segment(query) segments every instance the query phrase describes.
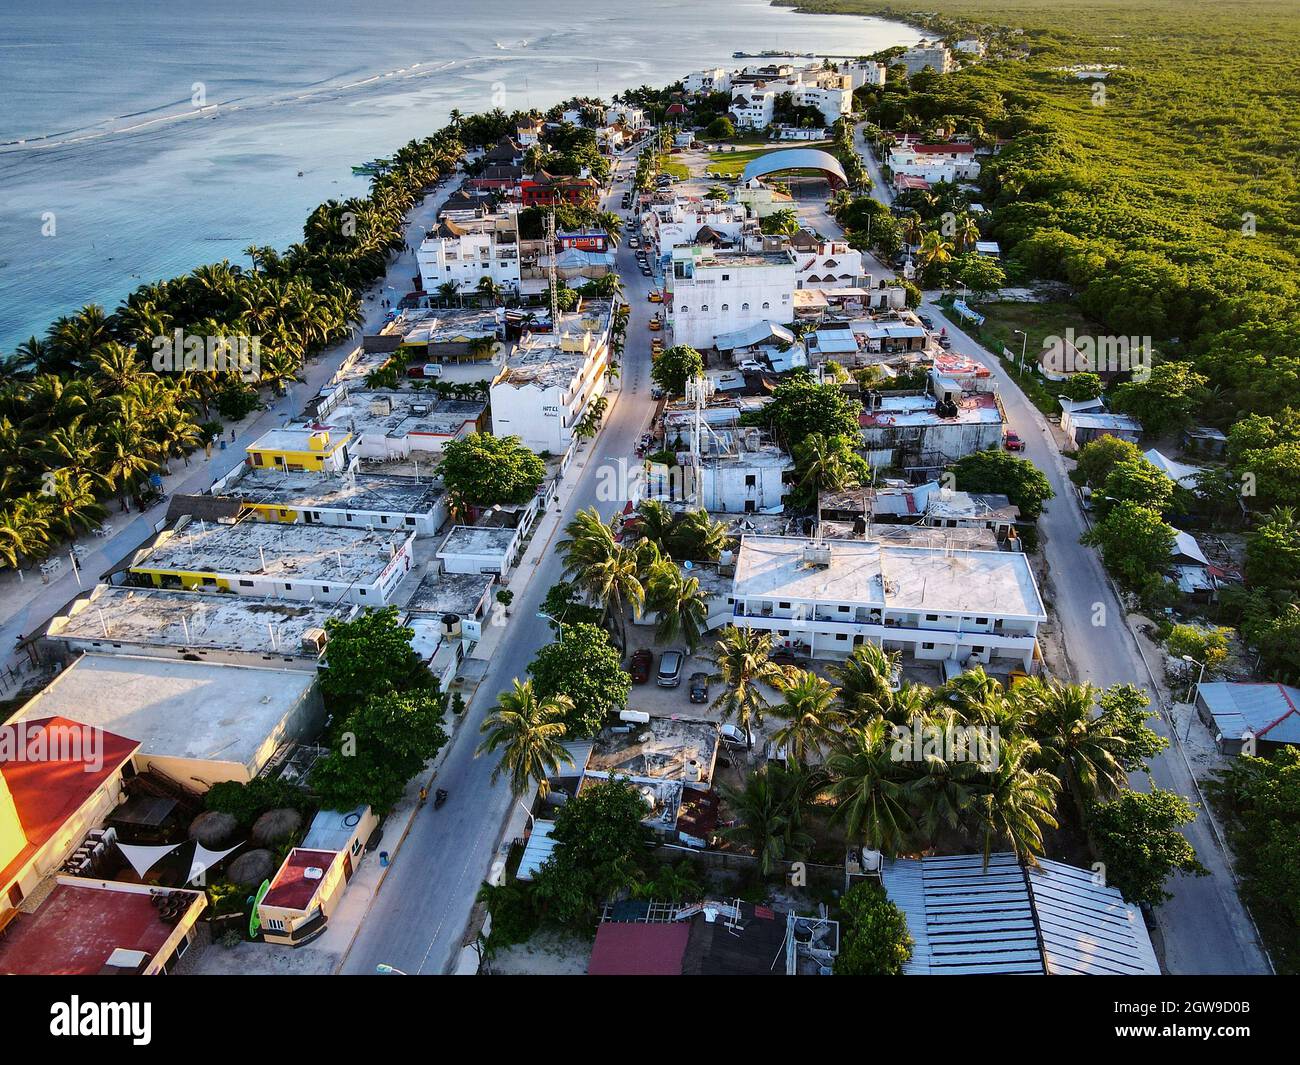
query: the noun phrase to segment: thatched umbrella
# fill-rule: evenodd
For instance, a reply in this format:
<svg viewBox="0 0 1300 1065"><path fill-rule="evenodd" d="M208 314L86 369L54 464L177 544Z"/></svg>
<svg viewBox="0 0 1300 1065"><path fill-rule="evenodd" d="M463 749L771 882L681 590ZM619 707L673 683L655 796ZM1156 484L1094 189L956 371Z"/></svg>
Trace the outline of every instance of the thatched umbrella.
<svg viewBox="0 0 1300 1065"><path fill-rule="evenodd" d="M280 808L267 811L254 822L250 835L251 840L255 845L266 846L285 841L300 828L302 821L301 813L291 808Z"/></svg>
<svg viewBox="0 0 1300 1065"><path fill-rule="evenodd" d="M239 829L238 820L232 815L223 811L211 810L199 814L191 823L189 830L189 838L197 841L209 850L222 850L234 843Z"/></svg>
<svg viewBox="0 0 1300 1065"><path fill-rule="evenodd" d="M231 882L241 886L255 886L272 877L276 871L276 865L273 853L263 849L248 850L232 860L227 866L226 875Z"/></svg>

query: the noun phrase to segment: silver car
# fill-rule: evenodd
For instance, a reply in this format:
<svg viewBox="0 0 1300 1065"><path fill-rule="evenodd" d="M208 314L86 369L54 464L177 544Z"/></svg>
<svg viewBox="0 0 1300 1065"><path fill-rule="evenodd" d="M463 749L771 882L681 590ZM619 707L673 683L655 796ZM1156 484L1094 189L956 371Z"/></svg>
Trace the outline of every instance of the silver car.
<svg viewBox="0 0 1300 1065"><path fill-rule="evenodd" d="M655 683L660 687L675 688L680 684L685 658L684 652L678 650L670 650L664 652L661 657Z"/></svg>

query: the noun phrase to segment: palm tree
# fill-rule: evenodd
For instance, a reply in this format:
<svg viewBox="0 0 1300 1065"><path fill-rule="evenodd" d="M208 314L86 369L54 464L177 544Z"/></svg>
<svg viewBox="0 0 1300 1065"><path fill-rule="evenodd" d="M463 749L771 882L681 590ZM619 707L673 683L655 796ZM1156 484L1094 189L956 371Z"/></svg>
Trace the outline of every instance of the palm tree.
<svg viewBox="0 0 1300 1065"><path fill-rule="evenodd" d="M639 612L645 605L645 591L640 575L645 572L644 560L638 557L636 551L623 545L616 540L611 529L601 518L594 506L578 513L566 528L567 539L557 545L565 560L565 576L573 580L588 596L591 601L600 605L605 621L612 620L616 626L621 646L626 646L626 611L629 606Z"/></svg>
<svg viewBox="0 0 1300 1065"><path fill-rule="evenodd" d="M765 877L771 875L783 861L802 859L813 843L813 837L802 829L802 814L809 777L801 768L786 768L774 763L768 763L747 777L743 788L723 787L723 794L730 808L737 815L737 824L718 833L727 841L739 843L754 852L759 860L759 874Z"/></svg>
<svg viewBox="0 0 1300 1065"><path fill-rule="evenodd" d="M830 782L826 792L833 805L833 818L844 822L848 835L871 848L893 855L908 847L916 827L910 810L912 785L915 766L893 757L889 727L883 719L876 718L860 726L847 729L826 759L824 768Z"/></svg>
<svg viewBox="0 0 1300 1065"><path fill-rule="evenodd" d="M730 720L734 715L752 745L751 725L761 721L768 704L762 685L775 686L785 677L783 671L769 656L774 644L773 632L727 625L707 656L716 670L709 679L721 683L723 690L713 703L713 709L721 711L723 720Z"/></svg>
<svg viewBox="0 0 1300 1065"><path fill-rule="evenodd" d="M1041 748L1043 765L1059 772L1074 798L1081 816L1088 802L1110 800L1125 788L1127 776L1123 765L1126 740L1109 732L1109 726L1095 714L1097 692L1090 684L1070 685L1033 679L1019 683L1014 691L1015 701L1027 709L1025 731L1037 740Z"/></svg>
<svg viewBox="0 0 1300 1065"><path fill-rule="evenodd" d="M708 612L707 600L696 577L684 577L675 563L668 559L663 559L651 570L646 587L646 604L657 613L656 638L660 643L671 643L680 638L692 653L699 644L707 624Z"/></svg>
<svg viewBox="0 0 1300 1065"><path fill-rule="evenodd" d="M790 236L798 232L800 227L797 213L791 208L782 208L770 214L762 220L761 227L763 233L769 234Z"/></svg>
<svg viewBox="0 0 1300 1065"><path fill-rule="evenodd" d="M31 494L16 499L6 510L0 510L0 560L15 569L19 568L21 559L40 557L44 552L49 542L49 528L48 507Z"/></svg>
<svg viewBox="0 0 1300 1065"><path fill-rule="evenodd" d="M457 299L460 292L460 288L458 283L454 281L447 281L440 284L437 288L437 292L441 303L445 306L451 306L453 300Z"/></svg>
<svg viewBox="0 0 1300 1065"><path fill-rule="evenodd" d="M503 288L490 276L485 276L479 279L477 287L478 294L494 306L499 302Z"/></svg>
<svg viewBox="0 0 1300 1065"><path fill-rule="evenodd" d="M923 271L928 270L933 267L942 267L951 262L953 255L953 243L944 240L941 234L934 230L929 230L923 236L917 254L918 261Z"/></svg>
<svg viewBox="0 0 1300 1065"><path fill-rule="evenodd" d="M954 242L957 248L963 252L971 250L982 237L976 221L968 214L962 214L958 220L954 237Z"/></svg>
<svg viewBox="0 0 1300 1065"><path fill-rule="evenodd" d="M49 482L51 489L47 501L50 507L50 517L52 526L68 536L74 536L98 527L105 516L104 508L97 501L94 489L94 479L90 473L69 469L62 469L54 472Z"/></svg>
<svg viewBox="0 0 1300 1065"><path fill-rule="evenodd" d="M794 447L796 486L796 497L802 506L815 507L821 491L836 491L856 487L859 482L853 462L854 455L848 441L838 435L829 439L819 433L811 433Z"/></svg>
<svg viewBox="0 0 1300 1065"><path fill-rule="evenodd" d="M810 754L819 752L837 731L844 719L836 703L836 691L830 683L810 671L798 670L788 675L780 685L781 699L772 706L772 713L786 722L773 733L772 740L775 745L785 747L789 757L800 765L806 765Z"/></svg>
<svg viewBox="0 0 1300 1065"><path fill-rule="evenodd" d="M839 701L846 719L862 721L878 715L885 716L893 701L894 691L892 687L893 678L899 669L901 652L886 652L876 644L866 643L855 648L845 663L830 666L828 670L839 686Z"/></svg>
<svg viewBox="0 0 1300 1065"><path fill-rule="evenodd" d="M1057 828L1054 812L1059 780L1045 769L1030 769L1032 761L1040 754L1038 744L1026 737L1009 735L1000 737L997 764L991 771L974 776L971 785L973 796L967 813L974 829L982 836L985 869L988 865L995 841L1009 846L1020 860L1034 863L1036 855L1043 851L1043 827Z"/></svg>
<svg viewBox="0 0 1300 1065"><path fill-rule="evenodd" d="M562 743L567 732L566 715L573 710L573 702L566 694L539 699L530 680L520 682L516 677L511 690L499 696L497 709L483 721L480 731L485 737L475 754L486 755L501 750L501 759L491 775L494 783L503 772L508 776L513 794L517 797L524 795L531 781L536 782L540 796L544 798L548 791L548 778L558 773L562 764L573 764L573 758Z"/></svg>

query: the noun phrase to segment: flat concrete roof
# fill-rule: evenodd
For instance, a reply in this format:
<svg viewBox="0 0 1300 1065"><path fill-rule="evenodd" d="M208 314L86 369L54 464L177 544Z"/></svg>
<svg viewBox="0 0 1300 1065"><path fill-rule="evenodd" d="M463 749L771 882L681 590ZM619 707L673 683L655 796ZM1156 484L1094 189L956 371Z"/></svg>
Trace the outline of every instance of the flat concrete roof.
<svg viewBox="0 0 1300 1065"><path fill-rule="evenodd" d="M706 785L710 782L719 741L717 725L710 721L663 717L652 717L648 724L634 724L627 734L606 729L597 736L594 749L586 766L587 773L618 773L636 777L687 782L690 778L687 767L694 761L698 775L698 782Z"/></svg>
<svg viewBox="0 0 1300 1065"><path fill-rule="evenodd" d="M259 575L278 579L368 585L376 582L396 551L412 536L408 531L372 531L333 526L243 521L235 525L191 522L179 531L163 532L154 546L144 549L130 568L179 572Z"/></svg>
<svg viewBox="0 0 1300 1065"><path fill-rule="evenodd" d="M425 575L406 604L407 613L438 614L452 613L463 616L472 614L493 582L492 574L464 574L441 572L430 572Z"/></svg>
<svg viewBox="0 0 1300 1065"><path fill-rule="evenodd" d="M345 400L326 419L333 426L345 426L352 432L398 439L410 436L455 437L480 419L486 407L486 402L479 400L440 400L428 393L384 390L349 392Z"/></svg>
<svg viewBox="0 0 1300 1065"><path fill-rule="evenodd" d="M56 715L140 741L141 755L248 764L285 717L306 697L317 679L314 672L156 658L93 654L82 656L25 705L14 720L33 720Z"/></svg>
<svg viewBox="0 0 1300 1065"><path fill-rule="evenodd" d="M323 474L311 471L289 471L250 468L239 480L226 488L222 495L240 498L252 505L308 509L360 511L401 515L423 515L431 513L445 489L430 477L418 482L410 478L361 473L351 474Z"/></svg>
<svg viewBox="0 0 1300 1065"><path fill-rule="evenodd" d="M801 537L744 536L737 557L733 594L739 599L847 603L944 614L969 614L1047 619L1028 561L1020 552L931 550L927 547L886 545L876 541L825 540L830 560L828 566L806 562L804 552L814 542Z"/></svg>
<svg viewBox="0 0 1300 1065"><path fill-rule="evenodd" d="M479 555L502 554L509 550L518 535L518 529L506 527L454 526L436 552L440 556L447 554L466 554Z"/></svg>
<svg viewBox="0 0 1300 1065"><path fill-rule="evenodd" d="M323 628L329 617L345 618L353 608L313 602L129 586L98 585L89 597L75 601L69 615L55 618L45 635L52 639L75 639L200 649L205 648L254 653L300 654L303 633L310 628Z"/></svg>

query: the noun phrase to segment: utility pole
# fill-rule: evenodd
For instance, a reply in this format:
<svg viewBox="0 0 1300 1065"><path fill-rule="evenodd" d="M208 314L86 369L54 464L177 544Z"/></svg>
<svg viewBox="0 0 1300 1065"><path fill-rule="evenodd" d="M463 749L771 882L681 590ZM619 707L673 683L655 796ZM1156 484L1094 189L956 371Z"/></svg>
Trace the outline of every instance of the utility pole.
<svg viewBox="0 0 1300 1065"><path fill-rule="evenodd" d="M553 204L547 215L546 237L548 244L548 274L550 298L551 327L553 335L558 336L559 328L558 287L558 278L555 247L556 246L555 209Z"/></svg>

